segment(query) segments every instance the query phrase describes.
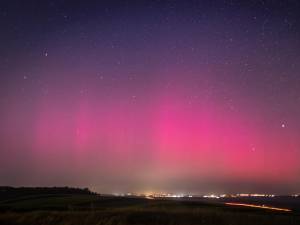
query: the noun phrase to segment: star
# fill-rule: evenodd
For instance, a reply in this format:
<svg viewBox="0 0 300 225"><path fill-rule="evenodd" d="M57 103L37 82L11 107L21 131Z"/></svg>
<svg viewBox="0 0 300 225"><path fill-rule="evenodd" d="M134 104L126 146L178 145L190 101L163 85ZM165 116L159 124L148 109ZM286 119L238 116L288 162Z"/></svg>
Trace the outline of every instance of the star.
<svg viewBox="0 0 300 225"><path fill-rule="evenodd" d="M284 128L287 126L283 123L282 125L281 123L281 127Z"/></svg>

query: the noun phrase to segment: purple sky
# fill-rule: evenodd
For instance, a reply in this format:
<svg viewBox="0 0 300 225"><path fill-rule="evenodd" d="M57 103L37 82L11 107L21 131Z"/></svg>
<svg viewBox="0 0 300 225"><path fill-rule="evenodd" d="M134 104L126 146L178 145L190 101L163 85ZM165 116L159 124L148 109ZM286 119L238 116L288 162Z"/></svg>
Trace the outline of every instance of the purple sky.
<svg viewBox="0 0 300 225"><path fill-rule="evenodd" d="M233 1L101 1L97 3L58 1L1 1L0 6L1 47L0 60L0 185L33 186L87 186L99 192L154 191L190 192L194 193L223 192L229 193L238 192L296 193L300 191L300 30L299 3L295 1L249 1L245 3Z"/></svg>

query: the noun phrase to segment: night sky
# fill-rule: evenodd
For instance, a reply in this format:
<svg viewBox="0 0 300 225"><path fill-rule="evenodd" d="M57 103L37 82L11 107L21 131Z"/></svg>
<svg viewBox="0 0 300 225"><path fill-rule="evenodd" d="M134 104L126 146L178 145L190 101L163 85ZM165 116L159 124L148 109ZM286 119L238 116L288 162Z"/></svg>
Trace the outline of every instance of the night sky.
<svg viewBox="0 0 300 225"><path fill-rule="evenodd" d="M0 185L27 186L67 186L89 187L93 190L106 193L159 191L193 193L234 193L251 192L285 194L300 192L300 2L296 0L200 1L144 1L58 1L30 1L0 0Z"/></svg>

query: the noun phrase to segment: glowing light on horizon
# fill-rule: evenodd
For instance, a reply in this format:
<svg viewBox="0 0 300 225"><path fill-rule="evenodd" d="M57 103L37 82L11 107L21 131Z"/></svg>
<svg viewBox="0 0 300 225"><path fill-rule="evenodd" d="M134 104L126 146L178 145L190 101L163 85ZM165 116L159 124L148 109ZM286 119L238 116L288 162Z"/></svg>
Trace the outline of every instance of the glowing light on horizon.
<svg viewBox="0 0 300 225"><path fill-rule="evenodd" d="M216 198L216 199L220 198L220 196L213 194L209 195L205 195L202 197L207 198Z"/></svg>

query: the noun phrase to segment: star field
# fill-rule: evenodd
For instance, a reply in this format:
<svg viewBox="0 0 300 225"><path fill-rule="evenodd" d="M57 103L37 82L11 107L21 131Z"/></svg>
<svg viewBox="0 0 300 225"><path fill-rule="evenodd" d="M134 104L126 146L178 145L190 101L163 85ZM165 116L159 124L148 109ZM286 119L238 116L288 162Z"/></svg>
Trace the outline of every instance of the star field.
<svg viewBox="0 0 300 225"><path fill-rule="evenodd" d="M227 192L259 192L292 193L299 191L300 165L300 63L300 4L294 0L280 1L234 1L90 1L13 1L0 2L1 49L0 54L0 185L87 186L100 192L129 191L183 191L203 194L208 191Z"/></svg>

